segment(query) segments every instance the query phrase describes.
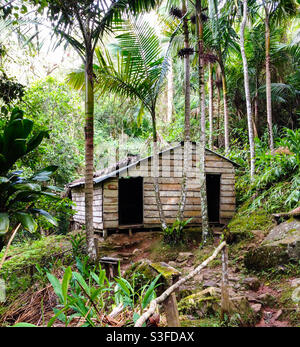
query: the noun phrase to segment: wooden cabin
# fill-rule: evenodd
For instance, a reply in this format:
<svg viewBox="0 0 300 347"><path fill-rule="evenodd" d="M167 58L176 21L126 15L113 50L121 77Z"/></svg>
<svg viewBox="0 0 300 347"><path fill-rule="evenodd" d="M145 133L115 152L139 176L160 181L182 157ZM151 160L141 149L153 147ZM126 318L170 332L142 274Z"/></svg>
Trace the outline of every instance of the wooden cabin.
<svg viewBox="0 0 300 347"><path fill-rule="evenodd" d="M154 229L160 226L159 213L157 208L153 183L153 156L145 158L130 157L108 169L94 174L94 228L105 233L122 229ZM183 157L184 151L189 157L189 168L187 178L188 189L184 217L186 219L193 218L188 225L193 227L201 225L201 213L199 167L199 144L193 143L189 151L185 151L183 142L178 145L159 153L159 173L160 195L167 223L173 223L176 218L181 191L181 186L183 167ZM227 224L234 214L235 210L235 163L221 155L206 148L205 153L205 168L206 172L209 222L221 225ZM85 214L84 178L72 182L68 186L71 192L71 199L77 204L73 208L77 211L73 218L74 223L85 224Z"/></svg>

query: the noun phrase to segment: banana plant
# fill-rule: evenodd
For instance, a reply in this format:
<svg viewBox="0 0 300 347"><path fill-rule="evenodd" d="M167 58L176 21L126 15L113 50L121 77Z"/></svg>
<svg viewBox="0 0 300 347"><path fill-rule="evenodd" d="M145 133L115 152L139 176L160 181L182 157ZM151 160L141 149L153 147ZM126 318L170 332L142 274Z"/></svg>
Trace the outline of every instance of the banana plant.
<svg viewBox="0 0 300 347"><path fill-rule="evenodd" d="M30 232L35 232L38 226L35 217L40 214L56 227L58 222L45 210L38 208L38 201L39 197L44 196L55 199L59 198L56 194L57 188L53 186L49 186L44 183L50 180L51 176L56 170L58 166L50 166L43 169L27 178L21 170L15 171L11 171L18 160L38 147L44 138L49 136L48 131L40 131L34 135L32 134L34 122L31 120L24 118L24 112L18 108L12 110L10 118L0 135L0 252L4 245L6 237L11 229L15 229L18 224Z"/></svg>

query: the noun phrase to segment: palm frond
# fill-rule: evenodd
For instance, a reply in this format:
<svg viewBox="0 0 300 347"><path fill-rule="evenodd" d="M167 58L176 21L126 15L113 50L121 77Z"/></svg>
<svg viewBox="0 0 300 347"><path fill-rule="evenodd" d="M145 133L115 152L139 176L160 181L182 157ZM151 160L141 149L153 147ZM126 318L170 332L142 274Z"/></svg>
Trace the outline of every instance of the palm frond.
<svg viewBox="0 0 300 347"><path fill-rule="evenodd" d="M85 86L85 73L84 66L80 66L82 67L78 69L73 71L67 75L65 82L72 88L76 90L82 90Z"/></svg>
<svg viewBox="0 0 300 347"><path fill-rule="evenodd" d="M292 85L281 83L271 83L271 93L272 101L276 102L277 103L287 103L290 98L294 98L298 93L299 95L299 91L295 90ZM260 96L261 97L265 97L266 88L265 84L258 89Z"/></svg>

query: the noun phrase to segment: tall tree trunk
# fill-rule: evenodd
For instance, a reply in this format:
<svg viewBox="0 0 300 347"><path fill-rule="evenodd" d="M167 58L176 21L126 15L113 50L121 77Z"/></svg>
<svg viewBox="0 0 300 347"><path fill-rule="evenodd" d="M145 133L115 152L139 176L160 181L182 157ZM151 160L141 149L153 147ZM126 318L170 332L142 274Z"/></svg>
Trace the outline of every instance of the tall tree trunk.
<svg viewBox="0 0 300 347"><path fill-rule="evenodd" d="M157 141L156 119L156 117L155 110L153 110L151 115L152 119L152 123L153 131L152 129L153 137L153 159L154 159L152 171L154 178L153 176L153 181L155 194L156 202L159 214L159 216L163 232L167 227L167 225L162 205L160 196L159 177L159 155Z"/></svg>
<svg viewBox="0 0 300 347"><path fill-rule="evenodd" d="M256 72L256 80L255 89L254 106L254 117L253 124L254 132L254 136L257 137L259 136L258 131L259 124L258 113L258 76Z"/></svg>
<svg viewBox="0 0 300 347"><path fill-rule="evenodd" d="M220 87L221 86L217 85L217 123L218 137L217 141L218 143L218 147L222 146L221 145L220 134L220 110L221 98Z"/></svg>
<svg viewBox="0 0 300 347"><path fill-rule="evenodd" d="M173 103L174 90L173 77L173 65L171 60L170 65L170 67L169 71L167 75L167 120L166 118L167 122L168 123L172 122L173 116L173 108L174 110Z"/></svg>
<svg viewBox="0 0 300 347"><path fill-rule="evenodd" d="M254 177L255 171L255 150L254 145L253 128L253 124L251 104L249 84L249 80L248 67L244 44L244 34L247 18L247 0L243 0L243 17L240 29L240 46L243 63L244 75L244 83L247 113L248 131L250 150L250 175L252 182Z"/></svg>
<svg viewBox="0 0 300 347"><path fill-rule="evenodd" d="M185 141L190 141L190 116L191 112L190 99L190 58L189 54L186 54L184 58L185 69L184 82L185 104ZM186 16L183 23L184 39L184 48L190 48L189 45L189 36L188 19ZM187 2L188 1L184 0L182 2L183 15L187 14L188 7Z"/></svg>
<svg viewBox="0 0 300 347"><path fill-rule="evenodd" d="M269 137L269 144L270 150L274 150L273 130L272 117L272 113L271 92L271 85L270 64L270 34L269 19L269 15L267 7L265 5L265 43L266 75L266 91L267 113L267 118Z"/></svg>
<svg viewBox="0 0 300 347"><path fill-rule="evenodd" d="M184 57L184 65L185 69L184 80L185 106L185 118L184 141L184 150L183 155L184 157L182 182L181 187L181 196L179 204L178 215L179 220L182 221L184 217L184 213L186 201L187 191L187 176L189 160L190 150L191 152L190 133L190 116L191 112L190 103L190 57L188 53ZM189 48L189 35L188 20L186 16L183 23L184 39L184 48ZM182 10L184 16L187 12L187 4L186 0L182 0Z"/></svg>
<svg viewBox="0 0 300 347"><path fill-rule="evenodd" d="M227 91L227 84L226 80L225 69L222 59L221 55L219 58L221 71L222 81L223 96L224 114L224 131L225 149L225 153L228 154L230 148L229 133L229 117L228 110Z"/></svg>
<svg viewBox="0 0 300 347"><path fill-rule="evenodd" d="M213 6L217 20L217 29L218 45L218 49L217 51L219 67L221 72L222 86L223 92L223 96L224 118L224 133L225 151L226 155L228 153L230 148L229 133L229 116L228 112L227 91L227 87L225 71L225 67L223 61L222 53L221 49L220 38L219 38L221 35L218 23L218 7L217 2L213 1Z"/></svg>
<svg viewBox="0 0 300 347"><path fill-rule="evenodd" d="M213 64L209 63L209 80L208 84L209 88L209 148L212 149L213 149L213 86L212 65Z"/></svg>
<svg viewBox="0 0 300 347"><path fill-rule="evenodd" d="M209 236L209 226L208 221L207 200L206 180L205 169L205 98L204 73L203 50L203 25L201 16L202 12L201 0L196 0L196 13L197 33L198 55L198 70L199 90L201 113L201 121L200 149L200 171L199 175L200 181L200 195L202 219L202 243L205 244Z"/></svg>
<svg viewBox="0 0 300 347"><path fill-rule="evenodd" d="M94 103L93 68L93 54L86 54L85 79L86 92L85 99L85 166L86 164L85 173L85 221L86 229L87 249L89 258L93 261L96 260L96 250L94 237L93 218L93 171L94 167L93 163L94 147L93 139L94 135Z"/></svg>

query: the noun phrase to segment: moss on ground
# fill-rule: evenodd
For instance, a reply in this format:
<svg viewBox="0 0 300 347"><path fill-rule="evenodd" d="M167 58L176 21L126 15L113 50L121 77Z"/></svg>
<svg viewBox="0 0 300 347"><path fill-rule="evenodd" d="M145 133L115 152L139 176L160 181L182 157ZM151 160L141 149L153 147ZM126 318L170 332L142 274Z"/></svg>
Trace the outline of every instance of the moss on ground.
<svg viewBox="0 0 300 347"><path fill-rule="evenodd" d="M260 230L267 231L273 224L272 217L265 210L261 209L249 212L250 211L246 210L244 204L233 218L229 224L225 232L225 239L230 243L243 241L241 240L245 239L249 239L253 238L253 233L250 231L256 230Z"/></svg>
<svg viewBox="0 0 300 347"><path fill-rule="evenodd" d="M135 290L138 290L147 284L148 284L154 280L157 275L157 274L154 269L152 269L149 263L140 261L133 264L126 270L123 276L124 278L128 280L131 285L134 286Z"/></svg>
<svg viewBox="0 0 300 347"><path fill-rule="evenodd" d="M180 300L178 305L178 309L181 314L190 314L201 318L210 315L217 315L220 309L219 300L216 296L216 291L212 288L208 289L190 295Z"/></svg>
<svg viewBox="0 0 300 347"><path fill-rule="evenodd" d="M151 267L153 268L160 274L168 281L171 281L173 277L180 274L181 273L177 270L167 266L163 266L163 264L159 263L151 263Z"/></svg>
<svg viewBox="0 0 300 347"><path fill-rule="evenodd" d="M290 261L285 247L277 246L263 246L265 247L260 247L256 249L251 250L246 253L244 259L244 263L247 269L259 271L277 266L286 264Z"/></svg>
<svg viewBox="0 0 300 347"><path fill-rule="evenodd" d="M184 316L181 316L180 319L181 327L219 327L222 325L217 317L208 317L201 319L190 320Z"/></svg>
<svg viewBox="0 0 300 347"><path fill-rule="evenodd" d="M297 326L300 327L300 305L293 301L292 297L294 292L297 289L294 287L290 287L288 284L283 290L279 299L280 307L282 308L283 312L281 319L284 320L288 320L293 326Z"/></svg>

